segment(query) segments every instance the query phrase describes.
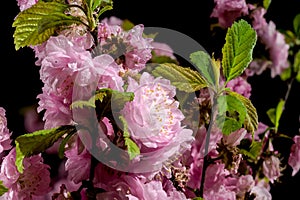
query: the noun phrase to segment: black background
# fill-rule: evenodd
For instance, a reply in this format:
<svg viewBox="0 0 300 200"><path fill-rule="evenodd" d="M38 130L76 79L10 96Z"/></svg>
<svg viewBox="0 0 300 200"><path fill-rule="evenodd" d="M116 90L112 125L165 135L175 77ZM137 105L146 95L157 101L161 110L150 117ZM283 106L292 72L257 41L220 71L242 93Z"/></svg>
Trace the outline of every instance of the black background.
<svg viewBox="0 0 300 200"><path fill-rule="evenodd" d="M39 78L39 67L35 66L35 61L34 54L30 48L22 48L16 52L14 47L12 22L19 11L16 0L8 0L2 6L1 19L0 44L1 50L0 55L1 67L0 90L0 106L5 107L8 120L8 128L16 135L24 133L23 120L20 109L26 106L30 106L38 102L36 97L41 91L42 84ZM160 27L172 29L185 34L199 42L208 52L219 51L224 41L215 39L210 31L210 23L216 22L209 17L212 11L214 5L213 0L187 1L151 0L152 1L130 0L115 0L113 10L107 12L104 16L116 16L122 19L128 19L135 24L144 24L145 27ZM271 107L275 107L281 97L283 98L287 89L286 84L280 81L279 77L272 79L270 77L270 72L267 71L261 75L248 79L252 86L252 92L251 99L258 112L260 121L266 124L270 124L266 115L266 111ZM300 0L278 1L273 0L269 8L266 18L275 22L278 29L292 29L292 21L295 15L300 12ZM300 89L299 83L296 82L293 86L282 117L279 131L289 135L294 135L299 133L299 115L300 111L299 107L300 97L299 93ZM279 199L283 194L286 199L296 199L300 197L296 197L300 192L300 180L299 175L292 178L288 176L283 184L272 187L273 199ZM275 140L274 146L281 150L288 150L291 144L291 141L281 142L278 145Z"/></svg>

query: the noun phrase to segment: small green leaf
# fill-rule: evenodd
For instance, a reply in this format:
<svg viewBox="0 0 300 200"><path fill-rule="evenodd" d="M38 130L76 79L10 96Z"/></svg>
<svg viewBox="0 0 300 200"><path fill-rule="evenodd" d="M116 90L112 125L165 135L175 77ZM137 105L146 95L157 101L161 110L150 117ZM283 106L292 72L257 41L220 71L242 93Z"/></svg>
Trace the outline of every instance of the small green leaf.
<svg viewBox="0 0 300 200"><path fill-rule="evenodd" d="M0 196L1 196L7 192L9 190L3 185L3 181L0 180Z"/></svg>
<svg viewBox="0 0 300 200"><path fill-rule="evenodd" d="M26 157L44 152L47 148L51 147L55 142L65 134L68 134L77 131L75 126L67 125L60 127L46 130L42 130L36 131L32 133L28 133L17 137L15 141L16 147L16 164L17 168L20 173L23 173L23 159Z"/></svg>
<svg viewBox="0 0 300 200"><path fill-rule="evenodd" d="M195 197L191 200L205 200L201 197Z"/></svg>
<svg viewBox="0 0 300 200"><path fill-rule="evenodd" d="M132 140L129 138L124 138L125 140L125 144L127 148L128 153L130 160L131 160L137 156L140 155L140 150L136 143Z"/></svg>
<svg viewBox="0 0 300 200"><path fill-rule="evenodd" d="M287 80L291 77L292 71L291 67L289 67L285 69L280 75L280 77L282 81L286 81Z"/></svg>
<svg viewBox="0 0 300 200"><path fill-rule="evenodd" d="M22 47L40 44L44 42L51 36L55 34L55 32L58 28L62 28L75 23L82 23L79 18L69 15L64 14L69 7L69 5L53 1L51 2L39 1L31 7L19 13L13 22L12 27L16 27L13 35L14 39L15 49L17 50Z"/></svg>
<svg viewBox="0 0 300 200"><path fill-rule="evenodd" d="M263 0L263 6L265 9L266 11L268 9L270 5L272 0Z"/></svg>
<svg viewBox="0 0 300 200"><path fill-rule="evenodd" d="M228 135L233 132L241 128L245 120L246 114L246 108L242 102L237 98L235 96L227 95L221 95L223 96L219 96L217 100L218 110L217 123L218 127L222 129L223 134Z"/></svg>
<svg viewBox="0 0 300 200"><path fill-rule="evenodd" d="M262 142L254 141L253 140L249 150L244 149L240 149L240 152L250 158L250 159L255 160L257 159L261 151L262 146Z"/></svg>
<svg viewBox="0 0 300 200"><path fill-rule="evenodd" d="M125 103L133 100L134 98L134 93L132 92L122 92L108 88L104 88L97 90L93 96L88 100L86 101L82 100L74 101L71 105L71 109L87 107L93 108L97 108L98 107L101 111L102 109L102 114L106 112L106 111L115 110L120 110L124 107ZM98 104L96 104L96 100L97 101L101 102Z"/></svg>
<svg viewBox="0 0 300 200"><path fill-rule="evenodd" d="M123 30L128 31L134 27L135 26L134 23L133 23L129 20L128 19L124 19L122 22L121 26Z"/></svg>
<svg viewBox="0 0 300 200"><path fill-rule="evenodd" d="M300 31L300 13L296 15L293 20L293 25L294 31L297 37L298 35L299 37Z"/></svg>
<svg viewBox="0 0 300 200"><path fill-rule="evenodd" d="M128 153L130 160L131 160L137 156L140 155L140 150L136 143L130 138L130 134L128 130L128 126L127 122L123 116L120 116L119 118L121 121L123 125L123 136L125 141L125 145L127 148Z"/></svg>
<svg viewBox="0 0 300 200"><path fill-rule="evenodd" d="M182 91L189 92L194 92L203 88L207 87L208 85L204 77L198 73L198 72L186 67L182 67L177 65L173 63L165 63L163 64L159 64L152 72L153 75L157 77L162 77L167 79L171 81L172 84L180 90Z"/></svg>
<svg viewBox="0 0 300 200"><path fill-rule="evenodd" d="M258 125L258 117L256 109L253 105L251 101L247 98L240 94L232 91L228 91L229 95L234 96L240 100L244 105L246 107L246 111L247 111L245 120L244 125L244 127L247 131L252 133L253 135L256 129L257 131Z"/></svg>
<svg viewBox="0 0 300 200"><path fill-rule="evenodd" d="M202 51L198 51L190 54L190 58L191 62L195 65L195 67L200 73L207 81L209 83L212 85L216 85L216 81L220 81L215 79L217 76L216 73L219 73L219 69L214 69L215 65L212 65L212 62L210 57L206 52Z"/></svg>
<svg viewBox="0 0 300 200"><path fill-rule="evenodd" d="M233 24L227 31L225 44L222 49L222 61L223 73L227 82L233 79L242 74L252 60L253 49L256 43L257 37L255 30L244 20L242 19L237 22L234 22Z"/></svg>
<svg viewBox="0 0 300 200"><path fill-rule="evenodd" d="M299 73L300 69L300 50L295 54L294 59L293 67L294 71L294 72Z"/></svg>
<svg viewBox="0 0 300 200"><path fill-rule="evenodd" d="M267 111L267 114L271 122L274 124L275 128L275 132L277 132L279 126L279 122L284 109L285 103L286 102L282 99L281 99L278 104L276 108L272 108Z"/></svg>

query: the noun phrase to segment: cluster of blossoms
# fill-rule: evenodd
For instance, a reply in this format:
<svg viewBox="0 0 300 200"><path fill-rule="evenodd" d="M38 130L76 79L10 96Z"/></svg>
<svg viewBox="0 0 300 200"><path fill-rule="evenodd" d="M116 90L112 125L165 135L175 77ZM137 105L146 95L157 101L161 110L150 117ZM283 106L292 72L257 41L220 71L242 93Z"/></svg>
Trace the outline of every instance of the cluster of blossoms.
<svg viewBox="0 0 300 200"><path fill-rule="evenodd" d="M31 46L37 59L35 64L39 66L40 78L43 84L42 93L37 96L38 100L37 112L44 115L40 122L34 113L29 113L27 119L36 119L25 121L26 128L32 132L44 129L50 130L59 127L71 126L78 127L77 134L65 135L43 152L53 154L61 153L59 143L65 144L64 158L54 165L44 163L43 153L28 156L22 161L23 172L19 171L16 163L18 151L13 143L12 132L8 129L4 108L0 108L0 152L2 157L1 164L0 179L3 186L7 191L0 197L7 200L34 199L91 199L170 200L189 200L201 196L206 200L221 200L264 199L271 200L270 186L281 178L283 168L279 155L268 138L273 132L261 121L253 134L243 127L227 135L222 133L222 129L214 123L210 125L212 107L210 91L202 89L190 103L190 107L181 108L176 88L167 78L153 76L147 67L155 56L167 57L174 62L178 62L172 48L167 44L158 42L144 33L144 26L141 24L125 29L123 20L116 17L103 18L97 25L96 31L92 33L84 26L75 26L59 32L41 44ZM241 0L216 0L216 6L211 16L218 17L221 26L228 27L239 17L248 15L250 11L253 18L253 27L270 53L272 77L281 73L287 66L287 53L288 47L283 41L284 37L277 32L273 23L267 23L263 17L265 11L261 8L255 8ZM246 78L258 72L251 68L246 73L227 82L226 87L245 98L250 98L252 89ZM293 170L293 177L300 169L300 140L298 135L293 138L288 164ZM19 1L18 1L21 12L33 6L39 1ZM120 94L134 94L134 98L125 102L120 106L118 100ZM251 148L251 144L260 144L260 152L245 152ZM104 91L114 91L108 104L104 105L106 98L109 94ZM87 106L92 96L98 105ZM200 117L195 118L195 109L201 110ZM51 167L57 167L57 173L51 174ZM83 1L71 1L79 7ZM80 11L75 9L74 14L80 16ZM226 81L222 80L219 84L223 85ZM113 101L114 93L117 100Z"/></svg>

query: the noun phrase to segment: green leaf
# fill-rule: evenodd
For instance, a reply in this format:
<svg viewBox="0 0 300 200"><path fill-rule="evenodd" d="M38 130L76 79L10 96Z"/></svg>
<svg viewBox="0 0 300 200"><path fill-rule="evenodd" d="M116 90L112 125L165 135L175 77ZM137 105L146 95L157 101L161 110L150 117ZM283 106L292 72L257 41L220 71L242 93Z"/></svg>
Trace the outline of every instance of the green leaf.
<svg viewBox="0 0 300 200"><path fill-rule="evenodd" d="M22 47L33 45L37 45L42 43L46 41L50 36L54 35L56 30L59 28L65 28L69 25L76 23L82 23L79 18L69 15L64 14L69 7L69 6L65 4L53 1L54 2L49 2L39 1L31 7L19 13L11 26L16 28L13 35L14 39L15 49L17 50Z"/></svg>
<svg viewBox="0 0 300 200"><path fill-rule="evenodd" d="M217 98L218 111L217 122L218 127L222 129L223 134L228 135L233 132L241 128L245 120L246 114L246 108L242 102L237 98L235 96L227 95L222 95Z"/></svg>
<svg viewBox="0 0 300 200"><path fill-rule="evenodd" d="M120 116L119 118L121 121L123 125L123 136L125 141L125 145L127 148L128 153L130 160L131 160L137 156L140 155L140 150L136 143L130 138L130 134L128 130L128 126L127 122L123 116Z"/></svg>
<svg viewBox="0 0 300 200"><path fill-rule="evenodd" d="M300 49L295 55L294 57L293 70L296 74L296 79L299 83L300 81Z"/></svg>
<svg viewBox="0 0 300 200"><path fill-rule="evenodd" d="M123 30L128 31L134 27L135 26L134 23L133 23L129 20L128 19L124 19L122 22L121 26Z"/></svg>
<svg viewBox="0 0 300 200"><path fill-rule="evenodd" d="M207 81L211 85L216 85L217 79L219 71L220 70L215 68L217 67L214 65L212 65L212 62L210 57L206 52L202 51L198 51L190 54L190 58L191 62L195 65L195 67Z"/></svg>
<svg viewBox="0 0 300 200"><path fill-rule="evenodd" d="M96 104L101 108L106 108L102 110L104 111L108 111L109 109L118 110L122 109L124 107L125 103L133 100L134 98L134 93L132 92L122 92L108 88L103 88L101 89L96 91L94 95L88 100L86 101L82 100L74 101L71 105L71 109L87 107L96 108L96 105L95 101L100 101L100 104Z"/></svg>
<svg viewBox="0 0 300 200"><path fill-rule="evenodd" d="M237 22L234 22L233 24L227 31L225 44L222 49L222 61L223 73L227 82L233 79L242 74L252 60L253 49L256 43L257 37L255 30L244 20L242 19Z"/></svg>
<svg viewBox="0 0 300 200"><path fill-rule="evenodd" d="M124 138L125 140L125 144L127 148L128 153L130 160L131 160L137 156L140 155L140 150L136 143L132 140L129 138Z"/></svg>
<svg viewBox="0 0 300 200"><path fill-rule="evenodd" d="M263 0L263 6L265 9L266 11L268 9L270 5L272 0Z"/></svg>
<svg viewBox="0 0 300 200"><path fill-rule="evenodd" d="M292 71L291 67L289 67L285 69L280 75L280 77L282 81L286 81L287 80L291 77Z"/></svg>
<svg viewBox="0 0 300 200"><path fill-rule="evenodd" d="M253 160L256 160L258 157L261 151L262 146L262 142L254 141L253 140L249 150L244 149L240 149L241 153L247 156Z"/></svg>
<svg viewBox="0 0 300 200"><path fill-rule="evenodd" d="M186 67L182 67L177 65L173 63L166 63L162 64L159 64L152 72L153 75L157 77L162 77L167 79L171 81L172 84L180 90L182 91L189 92L194 92L203 88L207 87L208 85L206 81L203 76L201 76L198 72Z"/></svg>
<svg viewBox="0 0 300 200"><path fill-rule="evenodd" d="M258 117L256 109L253 105L251 101L247 98L240 94L232 91L228 91L229 95L234 96L240 100L246 108L246 112L247 111L244 123L244 127L247 131L252 133L253 135L256 129L257 131L258 125Z"/></svg>
<svg viewBox="0 0 300 200"><path fill-rule="evenodd" d="M16 147L16 164L17 168L20 173L23 173L23 159L26 157L44 152L47 148L51 147L57 140L63 136L63 135L72 133L77 131L75 127L76 126L66 125L60 127L46 130L42 130L36 131L32 133L28 133L17 137L15 141Z"/></svg>
<svg viewBox="0 0 300 200"><path fill-rule="evenodd" d="M300 13L296 15L293 20L293 25L294 31L297 37L298 35L299 37L300 31Z"/></svg>
<svg viewBox="0 0 300 200"><path fill-rule="evenodd" d="M205 200L201 197L195 197L191 200Z"/></svg>
<svg viewBox="0 0 300 200"><path fill-rule="evenodd" d="M95 99L100 101L101 102L105 102L110 103L112 107L109 109L118 110L119 110L123 108L126 102L132 101L134 98L134 93L132 92L122 92L108 88L102 88L104 89L97 90L95 94Z"/></svg>
<svg viewBox="0 0 300 200"><path fill-rule="evenodd" d="M1 196L7 192L9 190L3 185L3 181L0 180L0 196Z"/></svg>
<svg viewBox="0 0 300 200"><path fill-rule="evenodd" d="M281 99L278 104L276 108L272 108L267 111L267 114L271 122L274 124L275 128L275 132L277 132L279 126L279 122L284 109L285 103L286 102L282 99Z"/></svg>

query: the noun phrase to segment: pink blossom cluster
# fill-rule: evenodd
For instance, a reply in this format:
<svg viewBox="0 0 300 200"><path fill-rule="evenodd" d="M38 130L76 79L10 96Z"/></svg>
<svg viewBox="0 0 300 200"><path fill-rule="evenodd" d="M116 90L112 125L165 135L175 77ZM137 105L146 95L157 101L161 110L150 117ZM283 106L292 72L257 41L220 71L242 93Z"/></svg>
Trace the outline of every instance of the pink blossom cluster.
<svg viewBox="0 0 300 200"><path fill-rule="evenodd" d="M277 30L274 22L272 21L267 22L264 16L266 11L263 7L259 7L254 9L250 16L253 18L252 24L254 29L255 29L260 40L265 46L266 49L269 53L269 58L271 62L268 66L271 70L271 77L273 78L276 76L281 74L285 69L289 67L288 58L288 54L289 46L285 40L285 36ZM251 64L254 65L260 65L258 64ZM253 62L257 62L255 59Z"/></svg>
<svg viewBox="0 0 300 200"><path fill-rule="evenodd" d="M2 156L0 175L1 186L8 189L0 198L11 200L37 200L90 199L92 195L97 200L125 199L134 200L192 200L200 195L206 200L238 200L247 198L271 200L270 186L281 178L283 168L278 152L273 148L272 141L268 140L272 130L261 121L253 134L243 126L226 136L216 123L207 123L207 118L201 119L188 118L189 114L195 113L195 108L204 115L212 110L210 92L204 88L187 109L182 109L176 88L170 80L152 75L146 68L153 55L177 59L169 44L160 43L144 35L144 25L139 24L126 31L122 26L123 20L116 17L102 19L97 25L97 36L93 35L83 27L73 27L50 38L40 45L32 46L43 85L41 94L37 95L38 103L37 112L28 114L26 120L34 115L34 120L25 121L28 130L50 129L66 125L79 128L75 134L62 137L64 146L63 157L58 164L57 174L51 175L51 163L46 162L42 153L26 156L23 161L23 174L19 171L16 165L18 151L12 142L12 134L7 127L7 121L4 108L0 107L0 152ZM285 66L287 47L271 22L268 24L263 18L264 10L255 10L253 26L262 40L270 50L270 57L273 63L272 76L278 75ZM237 17L247 15L249 6L242 0L215 0L216 6L211 16L219 19L220 26L229 27ZM252 88L245 77L240 76L229 81L226 87L246 98L250 98ZM294 136L288 164L293 169L292 176L296 175L300 169L300 136ZM117 109L119 102L112 102L114 94L133 94L133 99L126 101L121 109ZM21 12L38 2L36 1L18 1ZM55 144L44 153L60 153L59 145ZM106 99L109 93L96 93L103 90L115 91L107 104ZM261 145L260 152L253 152L252 145ZM249 162L247 157L255 156L257 163ZM42 122L36 115L43 113ZM74 102L81 103L79 107L74 107ZM224 79L219 85L224 86Z"/></svg>
<svg viewBox="0 0 300 200"><path fill-rule="evenodd" d="M242 16L248 15L248 6L245 0L214 0L215 6L210 16L218 19L218 24L223 27L226 28L230 27L234 21L238 18Z"/></svg>

